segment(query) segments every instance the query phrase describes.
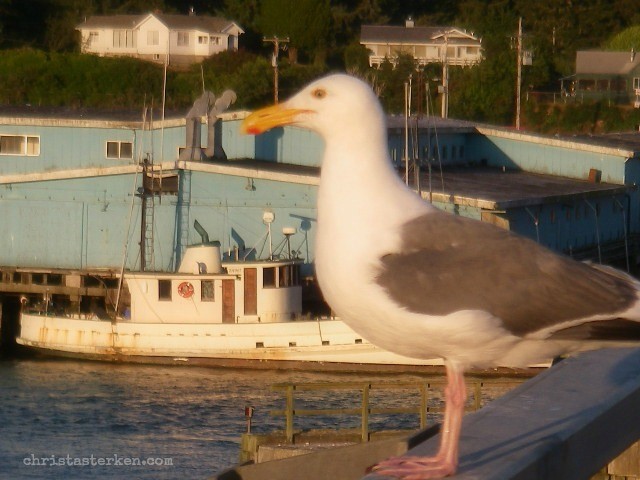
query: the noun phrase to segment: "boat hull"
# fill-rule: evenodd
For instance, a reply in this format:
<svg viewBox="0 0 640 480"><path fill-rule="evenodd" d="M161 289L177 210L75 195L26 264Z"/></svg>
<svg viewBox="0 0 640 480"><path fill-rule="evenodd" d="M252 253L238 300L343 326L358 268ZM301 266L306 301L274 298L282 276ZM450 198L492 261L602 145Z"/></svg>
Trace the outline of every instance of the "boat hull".
<svg viewBox="0 0 640 480"><path fill-rule="evenodd" d="M288 369L316 367L323 369L340 370L369 365L379 372L381 366L416 366L441 366L441 359L421 360L400 356L373 346L339 320L311 320L269 323L240 324L140 323L128 321L103 321L98 319L76 318L23 313L20 321L21 330L16 342L21 345L51 355L99 360L150 363L163 363L241 367L284 368Z"/></svg>

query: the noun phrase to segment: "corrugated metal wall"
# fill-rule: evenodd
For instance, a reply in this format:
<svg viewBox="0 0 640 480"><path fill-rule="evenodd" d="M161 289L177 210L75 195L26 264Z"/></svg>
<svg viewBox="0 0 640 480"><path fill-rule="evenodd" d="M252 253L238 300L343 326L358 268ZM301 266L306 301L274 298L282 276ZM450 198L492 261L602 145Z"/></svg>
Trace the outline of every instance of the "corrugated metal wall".
<svg viewBox="0 0 640 480"><path fill-rule="evenodd" d="M126 241L130 243L127 266L136 269L139 263L140 217L140 198L135 195L142 182L139 177L134 186L134 172L115 175L101 175L98 169L90 177L20 182L16 175L60 171L96 169L120 165L133 167L139 158L150 154L156 163L162 160L174 162L185 143L185 121L170 121L164 130L143 131L134 124L101 126L100 122L87 122L85 126L39 124L31 120L22 125L0 123L0 134L39 135L41 154L36 157L0 155L0 219L3 233L0 237L0 265L51 268L120 267ZM198 220L208 232L211 239L218 239L227 254L236 246L255 247L266 255L264 211L268 209L276 213L272 231L274 248L283 241L282 227L294 227L298 230L291 240L292 248L309 261L313 260L317 186L310 184L298 184L239 175L191 171L187 234L177 231L184 208L179 207L176 194L155 198L154 267L170 271L177 263L182 239L195 243L200 241L193 228L193 221ZM640 182L640 166L637 161L628 161L622 152L536 137L488 130L482 133L468 131L440 132L438 140L421 131L420 145L436 146L447 154L442 163L482 163L484 159L489 166L506 166L541 173L585 179L593 167L602 171L602 181L620 184ZM596 222L592 207L578 199L573 203L509 209L504 215L511 229L535 239L552 248L567 251L621 238L624 230L620 205L624 205L629 232L640 232L639 194L635 191L628 197L597 199L597 208L601 213ZM240 135L239 130L240 118L230 118L221 124L222 145L232 165L234 159L255 158L263 161L318 166L323 150L322 140L315 134L293 127L278 129L258 137ZM134 159L116 160L106 158L106 141L134 142ZM484 213L478 208L447 204L439 206L454 213L481 219ZM402 131L390 134L390 152L401 158L404 147ZM202 125L202 146L207 144L206 127ZM532 219L532 214L539 218L537 230ZM133 201L133 217L128 222Z"/></svg>

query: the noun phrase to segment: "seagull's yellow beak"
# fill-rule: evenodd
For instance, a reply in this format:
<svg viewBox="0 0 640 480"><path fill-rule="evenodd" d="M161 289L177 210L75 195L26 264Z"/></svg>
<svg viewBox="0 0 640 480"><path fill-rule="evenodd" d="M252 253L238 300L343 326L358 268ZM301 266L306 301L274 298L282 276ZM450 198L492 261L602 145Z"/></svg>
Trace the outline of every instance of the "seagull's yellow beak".
<svg viewBox="0 0 640 480"><path fill-rule="evenodd" d="M275 127L289 125L295 123L298 115L309 112L308 110L292 108L287 107L286 102L261 109L255 111L245 118L241 126L241 133L257 135Z"/></svg>

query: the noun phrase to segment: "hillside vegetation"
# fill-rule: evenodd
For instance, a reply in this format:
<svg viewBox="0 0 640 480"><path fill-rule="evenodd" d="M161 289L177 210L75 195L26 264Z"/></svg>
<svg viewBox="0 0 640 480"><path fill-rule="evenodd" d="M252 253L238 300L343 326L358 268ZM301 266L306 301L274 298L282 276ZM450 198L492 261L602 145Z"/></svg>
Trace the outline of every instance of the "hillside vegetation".
<svg viewBox="0 0 640 480"><path fill-rule="evenodd" d="M273 46L262 41L264 35L290 36L290 48L279 57L280 97L285 98L306 82L326 72L346 70L366 78L379 90L385 109L393 113L403 112L404 84L411 74L414 87L414 110L439 112L437 91L442 66L432 65L418 72L410 58L400 58L396 69L387 64L378 70L369 69L364 49L358 43L361 24L401 24L411 15L418 25L453 25L467 29L482 38L485 61L472 68L451 68L449 116L504 125L513 125L515 105L516 52L513 47L519 17L523 17L525 47L533 51L534 63L523 71L523 92L559 92L559 79L573 72L576 50L594 48L640 49L640 20L635 0L528 1L522 0L418 0L411 2L382 0L203 0L191 2L197 14L218 15L237 21L247 32L240 38L241 52L220 54L183 72L169 69L167 76L167 109L188 108L204 87L217 93L229 87L238 93L236 108L253 108L273 101L273 70L269 59ZM75 26L90 14L142 13L157 9L170 13L185 13L183 1L173 0L0 0L0 105L50 105L71 107L134 108L162 100L163 66L124 58L103 58L79 54ZM526 128L552 133L590 132L632 129L640 122L636 110L604 104L571 104L544 102L523 97L523 124Z"/></svg>

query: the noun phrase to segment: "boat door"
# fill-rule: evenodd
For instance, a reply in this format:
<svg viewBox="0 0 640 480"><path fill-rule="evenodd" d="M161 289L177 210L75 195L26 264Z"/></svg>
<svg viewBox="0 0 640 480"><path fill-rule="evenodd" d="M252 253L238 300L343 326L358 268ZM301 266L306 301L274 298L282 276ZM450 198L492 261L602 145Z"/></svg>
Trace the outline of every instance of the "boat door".
<svg viewBox="0 0 640 480"><path fill-rule="evenodd" d="M222 323L235 323L235 280L222 280Z"/></svg>
<svg viewBox="0 0 640 480"><path fill-rule="evenodd" d="M244 315L257 315L257 268L246 268L244 271Z"/></svg>

